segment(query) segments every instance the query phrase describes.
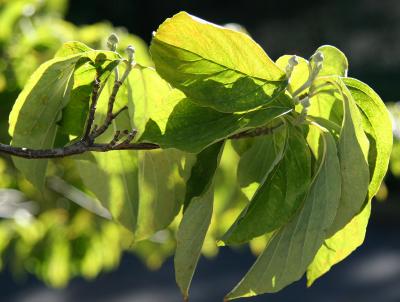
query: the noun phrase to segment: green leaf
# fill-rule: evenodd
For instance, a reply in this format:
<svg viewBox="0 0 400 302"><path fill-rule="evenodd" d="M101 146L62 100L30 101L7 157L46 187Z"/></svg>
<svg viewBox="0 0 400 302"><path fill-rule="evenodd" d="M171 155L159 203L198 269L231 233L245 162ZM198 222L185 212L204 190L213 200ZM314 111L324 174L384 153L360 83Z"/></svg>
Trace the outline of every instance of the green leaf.
<svg viewBox="0 0 400 302"><path fill-rule="evenodd" d="M164 22L158 29L153 38L150 49L157 71L161 76L175 87L181 90L194 102L201 106L211 107L218 111L225 112L234 112L243 111L255 108L261 105L267 105L284 90L287 84L285 73L269 58L259 45L252 40L248 35L209 23L184 12L180 12Z"/></svg>
<svg viewBox="0 0 400 302"><path fill-rule="evenodd" d="M190 284L201 253L201 249L203 245L205 237L211 221L213 206L213 186L211 185L203 194L192 198L190 203L184 214L177 233L177 245L174 259L175 275L176 281L185 299L188 299Z"/></svg>
<svg viewBox="0 0 400 302"><path fill-rule="evenodd" d="M260 183L268 172L281 160L286 141L286 131L281 131L281 129L276 129L271 135L267 135L254 138L250 147L247 151L242 154L239 163L237 170L237 175L238 181L241 187L246 187L255 182Z"/></svg>
<svg viewBox="0 0 400 302"><path fill-rule="evenodd" d="M319 163L319 168L313 179L312 185L303 206L298 214L272 238L263 252L258 258L249 271L236 287L226 296L227 300L267 293L277 292L291 283L300 279L305 272L307 267L311 262L326 237L326 232L334 219L340 196L340 167L335 142L331 135L326 131L321 131L319 145L311 143L310 146ZM314 127L310 127L310 132L317 131Z"/></svg>
<svg viewBox="0 0 400 302"><path fill-rule="evenodd" d="M320 52L323 54L324 58L323 62L322 67L318 75L321 76L341 76L346 77L348 69L348 61L346 57L342 51L333 46L325 45L318 48L316 52Z"/></svg>
<svg viewBox="0 0 400 302"><path fill-rule="evenodd" d="M208 228L210 224L213 208L213 201L214 191L213 186L214 176L223 150L224 142L220 142L210 146L197 155L197 160L192 168L191 175L187 183L184 214L177 233L177 246L174 260L176 281L179 286L184 297L187 299L190 285L201 251Z"/></svg>
<svg viewBox="0 0 400 302"><path fill-rule="evenodd" d="M363 128L370 143L368 158L370 173L370 181L368 193L368 200L371 200L372 198L377 192L386 173L388 166L393 143L392 126L391 120L388 111L379 96L367 85L353 78L342 78L343 81L350 91L357 105L362 113Z"/></svg>
<svg viewBox="0 0 400 302"><path fill-rule="evenodd" d="M331 267L344 259L363 243L370 214L371 208L371 199L377 192L387 170L392 144L391 123L387 110L380 98L372 89L365 84L355 79L349 78L342 78L344 82L349 89L353 97L362 113L363 128L367 135L370 144L368 156L368 161L370 172L370 181L367 198L368 202L362 211L358 214L343 228L327 239L317 254L307 271L308 286L311 286L313 282L330 270Z"/></svg>
<svg viewBox="0 0 400 302"><path fill-rule="evenodd" d="M18 97L11 112L9 120L9 132L13 139L11 144L14 146L41 149L52 148L57 130L56 122L63 107L67 104L73 84L73 80L72 76L76 63L80 59L81 55L75 55L69 57L52 59L39 67L34 73ZM31 160L19 158L13 158L15 165L25 176L29 181L39 188L44 187L44 181L47 164L47 160Z"/></svg>
<svg viewBox="0 0 400 302"><path fill-rule="evenodd" d="M223 241L227 244L233 244L244 243L255 237L277 230L288 222L298 210L303 203L310 186L311 178L311 159L310 152L305 139L299 131L289 124L284 128L286 128L284 152L281 159L273 168L266 166L267 170L262 171L265 173L260 186L254 195L250 203L243 211L232 226L223 237Z"/></svg>
<svg viewBox="0 0 400 302"><path fill-rule="evenodd" d="M329 271L331 267L344 259L363 243L371 210L371 204L369 201L364 209L357 215L343 228L337 232L330 238L326 239L324 243L321 247L307 270L307 286L311 286L316 280Z"/></svg>
<svg viewBox="0 0 400 302"><path fill-rule="evenodd" d="M144 132L139 141L158 143L163 148L174 148L193 153L197 153L206 147L220 140L242 131L265 125L274 119L291 111L291 99L285 95L273 101L275 105L246 113L224 113L216 111L210 108L198 106L185 96L181 91L174 89L162 103L162 100L150 107L152 111Z"/></svg>
<svg viewBox="0 0 400 302"><path fill-rule="evenodd" d="M196 156L196 161L191 170L190 178L188 179L186 187L186 191L184 203L184 209L186 209L189 205L192 199L195 197L201 196L207 190L211 183L218 165L223 148L224 142L222 141L208 147L198 154Z"/></svg>
<svg viewBox="0 0 400 302"><path fill-rule="evenodd" d="M338 153L340 161L342 183L341 192L341 198L336 217L329 231L329 237L345 226L355 216L361 211L364 206L368 190L369 180L368 154L369 144L368 140L363 130L361 115L359 110L351 94L342 82L339 79L337 82L340 86L342 93L344 117L343 118L342 128L338 143Z"/></svg>

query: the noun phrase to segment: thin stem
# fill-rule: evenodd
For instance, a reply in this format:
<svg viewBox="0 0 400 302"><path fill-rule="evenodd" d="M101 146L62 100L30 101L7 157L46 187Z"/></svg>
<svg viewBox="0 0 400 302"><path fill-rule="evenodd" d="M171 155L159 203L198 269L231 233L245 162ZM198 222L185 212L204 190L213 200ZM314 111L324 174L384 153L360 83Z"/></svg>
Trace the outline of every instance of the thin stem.
<svg viewBox="0 0 400 302"><path fill-rule="evenodd" d="M127 66L124 73L121 78L122 79L115 79L113 89L108 101L108 105L106 117L104 123L97 129L91 133L90 132L90 136L93 140L98 137L102 134L108 129L112 122L122 111L126 109L125 106L116 113L114 115L113 112L115 101L119 90L123 83L127 78L133 67L131 62L127 62Z"/></svg>
<svg viewBox="0 0 400 302"><path fill-rule="evenodd" d="M92 93L91 103L88 116L87 123L85 128L85 132L83 136L83 140L86 141L90 138L89 137L94 120L96 111L97 103L99 97L100 83L100 82L97 76L94 81Z"/></svg>

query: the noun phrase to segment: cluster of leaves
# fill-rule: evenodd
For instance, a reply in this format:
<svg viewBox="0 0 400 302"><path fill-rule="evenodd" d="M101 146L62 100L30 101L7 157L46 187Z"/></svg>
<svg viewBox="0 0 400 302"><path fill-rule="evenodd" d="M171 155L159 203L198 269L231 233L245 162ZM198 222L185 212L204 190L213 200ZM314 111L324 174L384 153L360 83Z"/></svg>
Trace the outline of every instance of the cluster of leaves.
<svg viewBox="0 0 400 302"><path fill-rule="evenodd" d="M153 237L171 225L179 224L176 236L175 266L176 280L185 298L202 248L209 244L234 245L249 243L256 249L263 243L264 248L252 267L234 289L226 295L226 300L278 291L307 274L309 285L357 248L363 241L370 213L371 201L378 189L387 169L392 143L391 125L387 110L378 96L366 84L347 76L348 63L343 53L331 46L321 46L309 60L293 56L283 56L275 62L246 34L212 24L182 12L165 21L154 35L150 49L155 69L138 60L116 95L114 110L128 107L97 140L109 143L116 132L134 128L138 132L133 142L157 144L161 149L149 151L115 151L103 153L89 153L71 158L85 189L91 192L114 219L131 232L136 243ZM97 106L95 124L101 125L105 118L117 69L124 72L130 67L117 52L92 49L80 42L69 42L62 46L55 57L39 67L19 95L11 113L9 131L14 146L45 149L69 144L82 136L88 114L93 84L100 79L101 91ZM13 158L15 166L39 189L45 186L48 161ZM232 158L223 182L219 178L225 154ZM217 218L224 222L222 228L215 227Z"/></svg>

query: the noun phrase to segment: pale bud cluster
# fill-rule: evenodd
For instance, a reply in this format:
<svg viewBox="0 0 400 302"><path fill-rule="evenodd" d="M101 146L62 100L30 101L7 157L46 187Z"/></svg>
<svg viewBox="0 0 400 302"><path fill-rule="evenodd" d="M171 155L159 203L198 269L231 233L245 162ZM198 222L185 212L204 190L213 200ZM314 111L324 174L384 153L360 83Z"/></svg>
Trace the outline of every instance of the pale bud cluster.
<svg viewBox="0 0 400 302"><path fill-rule="evenodd" d="M114 33L112 33L108 38L107 43L107 47L112 51L116 51L118 43L119 43L119 40L118 36Z"/></svg>
<svg viewBox="0 0 400 302"><path fill-rule="evenodd" d="M308 64L309 70L309 76L306 82L302 85L295 91L292 94L295 104L299 104L303 107L299 117L299 122L303 122L306 118L308 109L310 106L310 98L308 95L300 100L299 97L303 91L311 87L313 83L317 77L322 68L323 64L324 57L322 53L318 51L310 57L310 60ZM290 76L292 75L294 68L298 63L297 57L294 56L289 59L288 64L286 67L286 74L290 82Z"/></svg>
<svg viewBox="0 0 400 302"><path fill-rule="evenodd" d="M289 59L288 64L286 67L286 74L288 79L290 80L290 78L295 66L299 64L297 57L295 56L293 56Z"/></svg>

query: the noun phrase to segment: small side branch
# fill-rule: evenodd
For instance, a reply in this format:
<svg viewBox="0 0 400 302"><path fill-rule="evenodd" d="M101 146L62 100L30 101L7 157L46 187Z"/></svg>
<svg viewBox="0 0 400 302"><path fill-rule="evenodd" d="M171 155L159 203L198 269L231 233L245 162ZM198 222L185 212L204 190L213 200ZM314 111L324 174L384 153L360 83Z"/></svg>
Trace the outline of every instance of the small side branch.
<svg viewBox="0 0 400 302"><path fill-rule="evenodd" d="M120 132L116 132L112 140L108 143L101 143L103 144L96 143L88 144L82 141L79 141L71 145L65 147L49 149L35 149L16 147L0 143L0 153L7 154L18 157L32 159L44 159L59 158L82 154L88 152L105 152L119 150L149 150L160 149L159 144L149 143L130 143L136 134L136 130L133 130L122 134L125 135L125 139L119 143L120 140L124 138ZM227 139L237 139L248 138L271 134L280 127L283 125L281 124L277 126L268 128L266 127L257 128L249 130L231 136Z"/></svg>
<svg viewBox="0 0 400 302"><path fill-rule="evenodd" d="M81 142L76 143L65 147L49 149L35 149L16 147L0 143L0 153L6 154L18 157L30 159L44 159L59 158L82 154L86 152L105 152L117 150L149 150L161 148L157 144L147 143L123 144L112 145L111 143L105 144L99 144L95 143L89 146L86 145Z"/></svg>

